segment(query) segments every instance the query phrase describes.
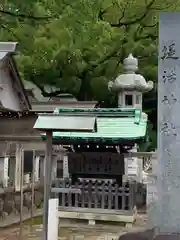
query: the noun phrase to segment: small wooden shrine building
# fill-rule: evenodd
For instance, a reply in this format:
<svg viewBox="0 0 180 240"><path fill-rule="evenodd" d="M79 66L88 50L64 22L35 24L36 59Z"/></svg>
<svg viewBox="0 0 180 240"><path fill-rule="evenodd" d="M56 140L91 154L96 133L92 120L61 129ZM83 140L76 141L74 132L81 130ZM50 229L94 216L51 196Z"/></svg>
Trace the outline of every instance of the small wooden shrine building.
<svg viewBox="0 0 180 240"><path fill-rule="evenodd" d="M86 116L95 116L97 121L97 132L90 133L76 132L53 132L53 144L58 145L69 145L68 161L69 173L71 175L73 183L79 178L95 178L93 179L101 178L116 179L122 185L122 175L124 175L124 153L126 153L136 144L145 140L147 123L147 116L142 113L140 109L128 108L116 108L112 109L106 108L99 108L85 109L81 108L73 109L69 108L67 109L59 108L52 114L46 115L47 127L49 122L55 120L57 116L74 116L82 114ZM39 117L37 123L40 128L41 120L44 121L45 115ZM45 135L41 138L46 139Z"/></svg>
<svg viewBox="0 0 180 240"><path fill-rule="evenodd" d="M122 109L118 108L114 109L101 108L87 109L65 109L59 108L52 114L44 114L39 116L34 128L41 129L59 129L59 126L65 125L68 117L74 116L74 121L77 116L84 116L84 122L88 116L92 116L96 118L96 132L54 132L52 139L54 145L67 145L71 146L65 154L63 172L63 179L57 179L57 162L52 161L52 170L55 182L54 188L52 190L58 193L60 204L60 217L75 218L94 220L102 220L126 222L130 223L134 222L136 214L135 185L131 183L125 183L121 180L124 174L124 154L136 144L144 140L146 135L147 119L140 109ZM46 141L46 134L41 137ZM65 190L70 188L73 192L69 192Z"/></svg>
<svg viewBox="0 0 180 240"><path fill-rule="evenodd" d="M67 216L74 218L78 212L78 218L84 218L89 213L93 220L101 220L107 218L116 221L121 221L123 216L129 217L127 221L133 222L135 215L135 189L133 183L123 183L122 178L125 173L124 155L134 148L137 151L138 144L146 140L148 116L142 110L142 92L151 90L154 85L150 82L147 83L141 75L134 73L137 69L137 60L131 54L124 61L125 74L120 75L114 82L110 82L109 87L118 92L119 108L91 108L87 109L81 108L57 108L54 113L39 115L34 128L43 130L50 129L56 129L52 136L52 143L56 145L69 145L64 162L65 167L63 169L66 173L65 179L59 182L57 181L56 188L59 192L60 208L60 217ZM65 126L68 118L74 116L74 122L77 116L81 116L86 122L86 117L91 116L96 118L96 131L92 132L70 131L58 131L59 127ZM70 193L64 190L66 187L75 188L81 191ZM57 166L55 162L53 165L53 172L56 172ZM44 134L41 139L46 140L46 134ZM76 124L72 121L72 125L78 125ZM113 216L115 213L115 220Z"/></svg>
<svg viewBox="0 0 180 240"><path fill-rule="evenodd" d="M115 175L124 175L124 169L127 173L127 160L124 164L124 160L116 161L118 165L113 167L113 165L107 153L112 154L118 154L118 158L124 154L130 152L137 152L139 143L146 140L147 134L147 124L148 118L147 114L142 111L142 93L149 91L153 88L153 82L146 82L143 76L135 73L138 68L138 60L130 54L124 61L124 69L125 73L118 76L114 82L109 82L109 89L118 93L118 108L111 109L105 108L66 108L61 107L56 109L53 114L46 117L46 123L50 122L52 118L55 119L54 115L63 115L74 116L79 115L96 116L97 120L97 132L92 133L72 132L54 132L53 137L53 143L57 145L69 145L68 161L69 167L69 172L71 175L73 182L77 177L85 177L98 178L98 176L110 176L107 178L117 178ZM101 159L101 167L96 167L97 158ZM39 116L37 123L41 126L41 119L45 116ZM122 183L122 177L118 178L119 183ZM45 135L41 137L45 140ZM107 171L107 163L109 167ZM85 168L85 162L87 165Z"/></svg>

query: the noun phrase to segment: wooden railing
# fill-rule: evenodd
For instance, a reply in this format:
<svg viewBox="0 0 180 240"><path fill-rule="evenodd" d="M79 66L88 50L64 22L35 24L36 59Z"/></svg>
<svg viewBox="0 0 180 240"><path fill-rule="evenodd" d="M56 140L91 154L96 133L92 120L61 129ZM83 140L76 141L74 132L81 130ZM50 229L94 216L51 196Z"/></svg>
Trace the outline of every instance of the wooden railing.
<svg viewBox="0 0 180 240"><path fill-rule="evenodd" d="M127 184L129 183L124 183L121 187L116 184L109 181L108 183L106 182L101 183L83 180L80 182L78 182L74 185L72 185L68 182L64 180L60 180L58 188L56 183L56 188L52 188L52 192L56 193L59 198L59 203L60 207L69 207L92 208L121 210L133 210L135 206L135 184L133 183Z"/></svg>

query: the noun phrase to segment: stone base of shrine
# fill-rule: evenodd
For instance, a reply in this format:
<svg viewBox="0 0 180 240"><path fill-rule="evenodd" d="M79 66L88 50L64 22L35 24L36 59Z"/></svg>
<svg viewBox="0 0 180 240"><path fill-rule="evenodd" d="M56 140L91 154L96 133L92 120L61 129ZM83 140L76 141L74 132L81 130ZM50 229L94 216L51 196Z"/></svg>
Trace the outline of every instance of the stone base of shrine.
<svg viewBox="0 0 180 240"><path fill-rule="evenodd" d="M59 207L59 213L58 211L59 218L68 219L72 219L87 220L89 225L95 225L97 221L98 222L102 221L109 222L117 222L122 223L127 227L131 227L134 222L136 221L137 213L136 209L135 207L132 211L128 210L118 210L98 209L85 208L67 207Z"/></svg>

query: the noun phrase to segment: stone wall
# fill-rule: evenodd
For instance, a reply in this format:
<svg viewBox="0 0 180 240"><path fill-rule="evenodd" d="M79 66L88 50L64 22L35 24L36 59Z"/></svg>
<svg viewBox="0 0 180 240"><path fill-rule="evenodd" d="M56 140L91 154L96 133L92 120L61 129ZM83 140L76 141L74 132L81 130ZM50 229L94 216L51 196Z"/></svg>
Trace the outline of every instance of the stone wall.
<svg viewBox="0 0 180 240"><path fill-rule="evenodd" d="M13 217L16 216L20 215L21 203L21 201L20 192L16 192L14 188L10 187L5 189L1 188L0 189L0 221L3 221ZM31 186L25 186L23 192L23 215L27 214L31 212L32 200L32 191L30 187ZM43 202L43 188L38 184L35 185L34 196L34 203L33 210L35 211L42 208Z"/></svg>

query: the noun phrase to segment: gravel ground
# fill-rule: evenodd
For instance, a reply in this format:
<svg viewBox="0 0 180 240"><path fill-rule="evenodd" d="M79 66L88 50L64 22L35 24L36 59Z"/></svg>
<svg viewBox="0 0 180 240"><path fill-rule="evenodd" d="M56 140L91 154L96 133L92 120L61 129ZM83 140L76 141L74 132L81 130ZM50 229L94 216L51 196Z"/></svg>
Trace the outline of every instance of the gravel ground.
<svg viewBox="0 0 180 240"><path fill-rule="evenodd" d="M61 221L60 225L59 234L59 240L94 240L114 240L118 239L119 236L127 232L132 232L145 229L146 219L147 219L146 215L142 214L143 215L139 215L137 220L135 224L134 224L132 228L126 228L122 226L115 224L107 225L109 224L97 224L94 226L90 226L85 223L69 222ZM42 225L35 225L32 227L24 224L23 229L23 235L22 240L40 240L41 238L42 229ZM3 230L2 228L0 231L0 240L21 240L20 238L19 231L19 227L17 226L15 227L7 228Z"/></svg>

